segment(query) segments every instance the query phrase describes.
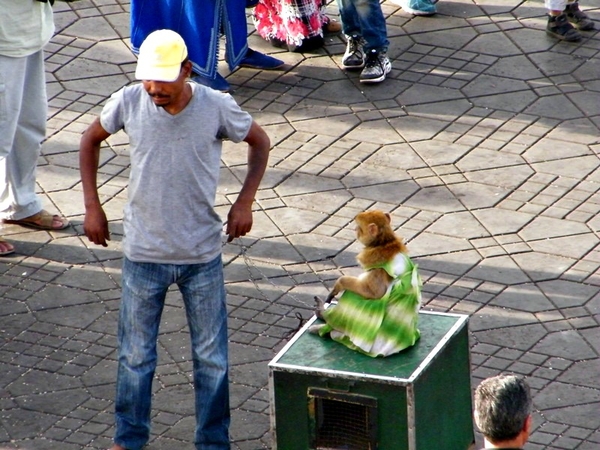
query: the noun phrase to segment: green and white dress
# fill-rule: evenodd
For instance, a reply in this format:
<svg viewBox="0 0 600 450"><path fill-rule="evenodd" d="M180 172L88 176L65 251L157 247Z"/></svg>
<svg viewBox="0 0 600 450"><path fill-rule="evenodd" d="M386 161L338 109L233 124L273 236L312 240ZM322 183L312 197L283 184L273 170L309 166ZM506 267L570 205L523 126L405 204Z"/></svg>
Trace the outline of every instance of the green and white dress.
<svg viewBox="0 0 600 450"><path fill-rule="evenodd" d="M392 260L385 264L366 268L367 270L379 268L384 269L393 279L385 295L380 300L367 299L351 291L344 291L337 304L326 309L322 315L326 324L318 331L322 337L329 333L332 339L349 347L373 357L390 355L401 351L415 344L421 335L418 329L418 312L421 301L421 289L422 283L417 271L417 267L407 255L400 253Z"/></svg>

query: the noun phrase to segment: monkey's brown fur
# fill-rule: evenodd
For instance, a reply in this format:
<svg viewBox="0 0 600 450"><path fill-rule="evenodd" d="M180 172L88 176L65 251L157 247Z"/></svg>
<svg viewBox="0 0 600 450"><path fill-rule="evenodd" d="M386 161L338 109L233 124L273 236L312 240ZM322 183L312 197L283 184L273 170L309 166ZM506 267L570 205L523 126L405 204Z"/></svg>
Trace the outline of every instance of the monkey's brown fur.
<svg viewBox="0 0 600 450"><path fill-rule="evenodd" d="M391 225L390 214L377 210L359 213L355 218L357 239L366 247L356 257L361 267L366 268L385 263L391 260L399 253L406 253L407 249L402 240L395 235ZM368 299L379 299L385 294L392 279L383 268L369 269L359 277L341 276L336 282L326 301L330 302L339 292L346 290L352 291Z"/></svg>

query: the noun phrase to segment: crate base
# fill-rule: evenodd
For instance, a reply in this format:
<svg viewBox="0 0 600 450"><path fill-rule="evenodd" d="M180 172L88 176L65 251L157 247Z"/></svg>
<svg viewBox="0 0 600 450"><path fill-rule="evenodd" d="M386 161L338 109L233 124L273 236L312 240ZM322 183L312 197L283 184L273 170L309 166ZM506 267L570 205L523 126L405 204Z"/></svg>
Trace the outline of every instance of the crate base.
<svg viewBox="0 0 600 450"><path fill-rule="evenodd" d="M399 353L385 358L372 358L350 349L329 339L310 334L307 329L318 319L313 318L303 327L269 364L272 433L275 441L274 450L338 449L367 450L438 450L441 444L447 450L467 450L474 441L473 434L467 316L423 311L419 313L420 340L414 346Z"/></svg>

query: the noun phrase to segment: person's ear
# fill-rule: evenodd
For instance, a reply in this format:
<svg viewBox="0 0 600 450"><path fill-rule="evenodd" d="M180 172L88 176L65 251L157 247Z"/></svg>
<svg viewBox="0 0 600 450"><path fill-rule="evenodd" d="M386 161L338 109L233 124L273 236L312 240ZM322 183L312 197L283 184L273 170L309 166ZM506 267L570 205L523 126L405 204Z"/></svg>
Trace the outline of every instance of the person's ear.
<svg viewBox="0 0 600 450"><path fill-rule="evenodd" d="M532 426L532 417L530 414L526 419L524 423L523 427L521 431L517 437L519 443L521 447L525 445L529 438Z"/></svg>
<svg viewBox="0 0 600 450"><path fill-rule="evenodd" d="M191 76L192 72L192 62L189 60L187 60L183 65L182 69L185 75L185 78L187 78Z"/></svg>
<svg viewBox="0 0 600 450"><path fill-rule="evenodd" d="M533 420L531 415L529 415L526 419L524 424L523 431L524 431L529 435L531 431L532 423Z"/></svg>

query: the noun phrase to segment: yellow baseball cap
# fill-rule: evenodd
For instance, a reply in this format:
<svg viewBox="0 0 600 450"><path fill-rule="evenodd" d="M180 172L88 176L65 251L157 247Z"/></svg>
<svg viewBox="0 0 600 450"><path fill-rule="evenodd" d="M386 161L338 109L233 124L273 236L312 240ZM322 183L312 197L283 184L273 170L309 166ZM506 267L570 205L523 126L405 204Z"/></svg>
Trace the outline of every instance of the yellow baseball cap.
<svg viewBox="0 0 600 450"><path fill-rule="evenodd" d="M166 29L162 29L153 32L149 34L140 46L135 76L139 80L147 80L169 82L175 81L179 76L181 69L181 64L186 58L188 54L186 45L182 37L174 31Z"/></svg>

